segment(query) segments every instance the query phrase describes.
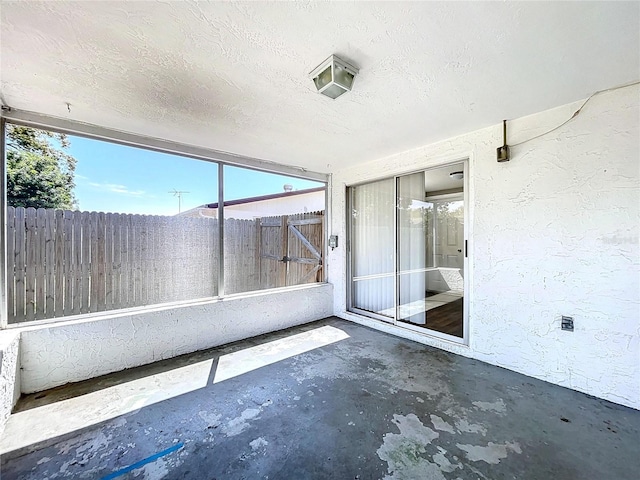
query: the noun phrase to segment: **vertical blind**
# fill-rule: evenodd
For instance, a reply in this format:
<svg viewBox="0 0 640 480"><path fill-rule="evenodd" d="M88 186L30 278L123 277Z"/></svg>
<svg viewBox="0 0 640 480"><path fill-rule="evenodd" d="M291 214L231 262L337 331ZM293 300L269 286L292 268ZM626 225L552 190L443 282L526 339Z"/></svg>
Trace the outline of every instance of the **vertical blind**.
<svg viewBox="0 0 640 480"><path fill-rule="evenodd" d="M352 272L353 278L352 289L352 307L394 318L394 280L395 268L394 261L395 227L394 221L395 207L395 182L393 178L351 188L351 232Z"/></svg>

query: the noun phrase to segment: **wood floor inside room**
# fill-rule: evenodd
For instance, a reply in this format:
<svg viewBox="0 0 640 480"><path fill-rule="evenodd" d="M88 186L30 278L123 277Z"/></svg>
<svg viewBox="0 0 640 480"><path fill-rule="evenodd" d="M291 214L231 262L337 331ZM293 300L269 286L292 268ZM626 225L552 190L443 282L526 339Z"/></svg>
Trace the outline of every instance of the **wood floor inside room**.
<svg viewBox="0 0 640 480"><path fill-rule="evenodd" d="M463 338L463 296L455 300L427 311L426 316L426 324L422 325L411 323L413 325L420 326L425 328L431 330L462 338Z"/></svg>
<svg viewBox="0 0 640 480"><path fill-rule="evenodd" d="M427 311L427 320L426 327L432 330L462 338L463 336L463 297L454 301Z"/></svg>

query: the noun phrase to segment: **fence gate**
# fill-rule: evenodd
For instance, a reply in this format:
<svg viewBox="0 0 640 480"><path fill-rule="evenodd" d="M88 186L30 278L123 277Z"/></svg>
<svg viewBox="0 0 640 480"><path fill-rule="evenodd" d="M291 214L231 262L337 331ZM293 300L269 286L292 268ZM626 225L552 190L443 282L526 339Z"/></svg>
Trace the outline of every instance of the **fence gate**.
<svg viewBox="0 0 640 480"><path fill-rule="evenodd" d="M313 212L315 213L265 218L259 219L260 270L261 288L270 288L288 286L321 281L322 277L324 242L324 219L323 212Z"/></svg>

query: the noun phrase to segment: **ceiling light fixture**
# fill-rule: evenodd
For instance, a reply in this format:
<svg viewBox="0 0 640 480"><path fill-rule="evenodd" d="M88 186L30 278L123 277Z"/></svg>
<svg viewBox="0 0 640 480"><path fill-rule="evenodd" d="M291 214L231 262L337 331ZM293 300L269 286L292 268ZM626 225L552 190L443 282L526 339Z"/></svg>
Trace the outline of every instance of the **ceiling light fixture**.
<svg viewBox="0 0 640 480"><path fill-rule="evenodd" d="M463 171L454 171L456 172L452 172L449 174L452 179L458 180L463 179L464 174Z"/></svg>
<svg viewBox="0 0 640 480"><path fill-rule="evenodd" d="M334 99L351 90L354 80L355 75L360 71L357 68L336 56L332 55L324 61L309 74L313 80L318 92L330 98Z"/></svg>

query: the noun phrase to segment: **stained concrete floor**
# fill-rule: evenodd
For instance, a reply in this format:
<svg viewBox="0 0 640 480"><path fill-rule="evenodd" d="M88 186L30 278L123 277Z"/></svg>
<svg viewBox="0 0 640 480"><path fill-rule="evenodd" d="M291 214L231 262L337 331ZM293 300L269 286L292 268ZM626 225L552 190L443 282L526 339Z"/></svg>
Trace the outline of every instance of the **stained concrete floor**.
<svg viewBox="0 0 640 480"><path fill-rule="evenodd" d="M640 412L498 368L330 317L319 322L95 379L23 398L13 421L0 442L2 449L1 480L77 478L100 479L395 479L608 479L637 479L640 468Z"/></svg>

